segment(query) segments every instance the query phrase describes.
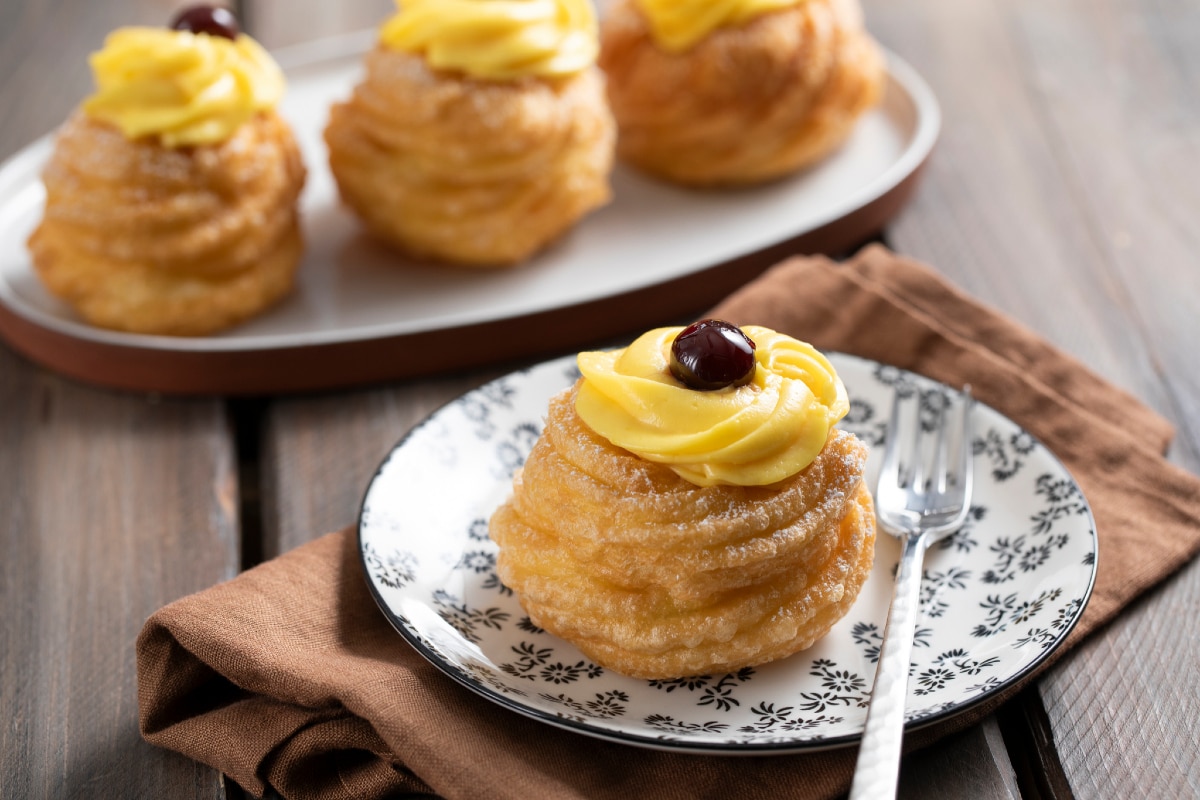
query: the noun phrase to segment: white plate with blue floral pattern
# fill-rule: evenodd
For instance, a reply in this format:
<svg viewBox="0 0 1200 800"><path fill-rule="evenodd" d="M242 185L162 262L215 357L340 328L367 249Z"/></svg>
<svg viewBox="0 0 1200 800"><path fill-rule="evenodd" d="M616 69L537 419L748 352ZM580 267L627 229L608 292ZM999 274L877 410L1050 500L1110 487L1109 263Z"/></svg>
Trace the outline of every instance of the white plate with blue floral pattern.
<svg viewBox="0 0 1200 800"><path fill-rule="evenodd" d="M487 537L487 518L509 493L513 476L540 433L549 398L578 377L570 356L503 377L449 403L411 431L386 458L366 490L359 521L360 552L370 587L383 613L407 641L450 678L508 709L559 727L613 741L661 749L722 754L788 753L842 746L857 741L863 726L900 549L895 539L879 536L872 574L850 613L813 647L784 660L731 673L652 681L627 678L593 663L570 644L536 627L495 573L496 547ZM993 409L978 404L974 432L976 491L969 519L963 530L935 545L926 557L907 708L909 728L926 725L966 710L1027 674L1062 643L1083 612L1095 579L1097 542L1092 514L1080 490L1058 459L1035 439ZM910 373L853 356L831 355L852 399L850 412L840 425L879 450L893 391L937 391L940 385ZM877 459L871 458L866 479L873 485Z"/></svg>

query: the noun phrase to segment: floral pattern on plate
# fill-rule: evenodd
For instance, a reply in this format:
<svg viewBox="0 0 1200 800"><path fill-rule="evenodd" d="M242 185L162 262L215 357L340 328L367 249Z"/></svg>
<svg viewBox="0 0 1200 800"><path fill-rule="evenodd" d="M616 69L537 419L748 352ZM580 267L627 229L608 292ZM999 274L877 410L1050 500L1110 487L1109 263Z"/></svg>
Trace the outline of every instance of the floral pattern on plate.
<svg viewBox="0 0 1200 800"><path fill-rule="evenodd" d="M487 537L487 518L510 492L511 480L540 433L548 399L579 377L571 356L506 376L466 394L430 416L394 448L370 482L359 516L361 560L378 605L403 637L445 674L490 700L544 722L605 739L661 749L732 754L799 752L846 745L861 736L900 549L886 534L878 537L873 571L851 612L814 646L787 659L726 674L649 681L627 678L593 663L570 644L536 627L495 573L496 547ZM1095 578L1097 542L1093 518L1081 491L1056 457L1026 432L994 410L979 404L974 419L975 496L966 526L933 547L926 557L909 689L907 724L917 727L963 711L1026 674L1062 642L1082 614ZM933 417L942 386L907 372L853 356L831 354L852 398L850 412L840 425L876 448L883 442L892 392L920 392L925 413ZM878 465L873 454L865 477L872 486Z"/></svg>

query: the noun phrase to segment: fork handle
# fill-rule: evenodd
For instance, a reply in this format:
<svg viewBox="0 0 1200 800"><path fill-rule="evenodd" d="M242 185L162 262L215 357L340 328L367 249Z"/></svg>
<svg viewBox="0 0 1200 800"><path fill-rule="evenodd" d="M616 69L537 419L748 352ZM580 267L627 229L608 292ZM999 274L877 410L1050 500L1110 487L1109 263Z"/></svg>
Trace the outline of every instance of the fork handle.
<svg viewBox="0 0 1200 800"><path fill-rule="evenodd" d="M887 621L869 707L850 794L850 800L876 800L895 797L897 787L911 654L918 615L922 566L926 545L926 536L914 533L905 537L895 585L894 594Z"/></svg>

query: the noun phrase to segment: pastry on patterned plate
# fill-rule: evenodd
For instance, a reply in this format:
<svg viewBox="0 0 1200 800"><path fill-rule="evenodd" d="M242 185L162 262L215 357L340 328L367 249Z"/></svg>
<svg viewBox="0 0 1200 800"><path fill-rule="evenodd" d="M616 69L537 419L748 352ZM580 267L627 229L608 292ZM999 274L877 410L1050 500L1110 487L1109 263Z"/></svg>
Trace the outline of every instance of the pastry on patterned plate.
<svg viewBox="0 0 1200 800"><path fill-rule="evenodd" d="M486 267L505 266L524 261L572 227L583 215L607 202L616 128L604 97L603 78L594 64L598 45L595 17L587 0L402 0L399 11L382 26L377 47L366 57L366 75L347 102L334 106L325 134L332 169L343 200L375 235L405 252L439 261Z"/></svg>
<svg viewBox="0 0 1200 800"><path fill-rule="evenodd" d="M577 359L582 375L574 387L552 398L545 429L513 484L513 494L491 517L489 533L499 547L498 574L517 596L534 623L571 642L596 662L630 677L660 679L724 672L781 658L814 644L848 611L872 568L875 528L872 499L862 481L867 449L852 435L832 427L848 410L846 391L829 361L811 346L765 328L706 320L690 327L650 330L623 351L582 353Z"/></svg>
<svg viewBox="0 0 1200 800"><path fill-rule="evenodd" d="M225 9L194 7L179 13L171 29L125 28L114 31L91 61L98 89L62 127L43 175L46 191L45 216L28 241L34 267L49 291L66 301L88 322L103 327L149 334L200 335L219 331L262 312L289 292L303 248L295 205L306 175L291 130L274 110L284 90L283 73L255 41L237 32L236 19Z"/></svg>
<svg viewBox="0 0 1200 800"><path fill-rule="evenodd" d="M846 140L858 118L880 99L886 70L880 50L864 30L858 0L733 0L717 3L707 0L618 0L602 22L600 64L607 74L609 99L619 127L618 156L647 172L678 183L701 186L748 184L777 178L815 163Z"/></svg>

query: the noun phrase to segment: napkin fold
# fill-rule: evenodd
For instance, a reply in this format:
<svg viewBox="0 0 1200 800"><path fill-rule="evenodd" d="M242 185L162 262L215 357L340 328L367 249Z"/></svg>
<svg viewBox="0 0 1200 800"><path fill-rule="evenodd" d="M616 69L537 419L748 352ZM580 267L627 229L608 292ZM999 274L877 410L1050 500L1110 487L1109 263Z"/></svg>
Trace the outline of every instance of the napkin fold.
<svg viewBox="0 0 1200 800"><path fill-rule="evenodd" d="M140 725L145 739L217 768L258 796L270 785L286 798L381 798L403 792L432 792L447 798L669 798L832 797L848 789L855 748L803 755L727 758L663 752L610 743L544 725L480 698L447 678L409 647L379 612L367 590L352 528L319 538L226 582L166 606L148 620L137 642ZM1168 463L1162 455L1172 436L1172 426L1132 396L1109 384L1017 323L958 291L929 268L873 245L842 265L818 256L787 260L734 294L711 313L737 323L766 325L830 350L852 353L921 373L951 385L971 384L975 396L1023 426L1057 454L1078 482L1093 508L1099 539L1097 586L1079 624L1042 670L1143 591L1179 568L1200 549L1200 479ZM975 723L1021 687L1013 686L990 701L913 738L923 743Z"/></svg>

